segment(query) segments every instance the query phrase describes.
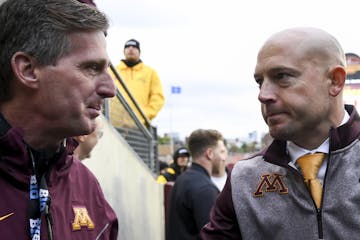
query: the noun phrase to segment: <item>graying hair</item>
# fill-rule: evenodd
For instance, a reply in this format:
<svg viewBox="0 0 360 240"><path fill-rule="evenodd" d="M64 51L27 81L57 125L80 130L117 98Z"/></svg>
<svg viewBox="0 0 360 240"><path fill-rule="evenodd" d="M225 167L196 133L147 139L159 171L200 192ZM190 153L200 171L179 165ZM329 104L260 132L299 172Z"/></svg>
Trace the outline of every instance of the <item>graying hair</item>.
<svg viewBox="0 0 360 240"><path fill-rule="evenodd" d="M109 24L106 16L94 7L79 2L74 0L7 0L0 5L0 87L0 103L9 100L12 96L12 86L13 72L11 66L11 58L17 52L23 52L35 58L40 65L55 65L57 61L71 50L69 35L74 32L81 32L102 31L105 33L109 26Z"/></svg>

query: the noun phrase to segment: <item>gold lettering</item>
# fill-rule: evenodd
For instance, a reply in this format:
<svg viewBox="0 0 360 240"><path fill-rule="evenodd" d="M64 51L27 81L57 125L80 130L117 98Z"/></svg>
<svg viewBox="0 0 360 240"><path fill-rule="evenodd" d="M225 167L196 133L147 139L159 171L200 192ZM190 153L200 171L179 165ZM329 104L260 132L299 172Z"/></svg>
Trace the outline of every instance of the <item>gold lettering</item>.
<svg viewBox="0 0 360 240"><path fill-rule="evenodd" d="M82 229L80 228L82 227L86 227L89 229L94 229L95 226L88 213L87 209L84 207L73 207L74 215L75 213L74 222L72 223L72 227L74 231Z"/></svg>

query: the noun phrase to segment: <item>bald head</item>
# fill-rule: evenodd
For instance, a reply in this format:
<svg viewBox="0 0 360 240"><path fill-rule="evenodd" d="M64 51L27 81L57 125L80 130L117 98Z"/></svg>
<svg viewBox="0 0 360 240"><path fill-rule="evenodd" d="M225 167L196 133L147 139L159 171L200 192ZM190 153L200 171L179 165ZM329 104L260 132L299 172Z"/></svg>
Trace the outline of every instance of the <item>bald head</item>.
<svg viewBox="0 0 360 240"><path fill-rule="evenodd" d="M325 31L320 29L314 28L292 28L284 30L273 35L267 40L262 48L263 49L273 45L280 45L285 47L290 50L295 54L316 62L316 64L325 64L326 66L333 65L340 65L345 67L346 63L345 55L341 46L337 40L331 35ZM261 54L262 50L258 53Z"/></svg>
<svg viewBox="0 0 360 240"><path fill-rule="evenodd" d="M345 67L345 56L341 47L337 40L328 33L322 30L313 28L292 28L276 33L270 37L259 51L254 76L256 81L259 85L260 91L258 96L261 106L264 119L268 125L271 136L276 139L289 140L300 146L311 149L326 140L329 128L339 126L344 116L344 110L342 94L346 76Z"/></svg>

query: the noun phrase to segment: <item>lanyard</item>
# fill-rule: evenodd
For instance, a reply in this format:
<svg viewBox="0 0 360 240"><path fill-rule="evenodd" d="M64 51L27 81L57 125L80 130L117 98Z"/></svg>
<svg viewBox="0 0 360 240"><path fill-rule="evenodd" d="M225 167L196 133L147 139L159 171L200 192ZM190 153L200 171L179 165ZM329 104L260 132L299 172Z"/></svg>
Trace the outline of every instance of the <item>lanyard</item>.
<svg viewBox="0 0 360 240"><path fill-rule="evenodd" d="M48 228L49 226L49 239L52 239L52 229L51 227L52 223L49 212L50 197L46 182L45 173L41 176L39 185L36 172L35 160L32 152L30 148L28 148L33 168L33 173L30 177L30 196L29 213L30 235L32 240L40 240L41 215L45 212Z"/></svg>

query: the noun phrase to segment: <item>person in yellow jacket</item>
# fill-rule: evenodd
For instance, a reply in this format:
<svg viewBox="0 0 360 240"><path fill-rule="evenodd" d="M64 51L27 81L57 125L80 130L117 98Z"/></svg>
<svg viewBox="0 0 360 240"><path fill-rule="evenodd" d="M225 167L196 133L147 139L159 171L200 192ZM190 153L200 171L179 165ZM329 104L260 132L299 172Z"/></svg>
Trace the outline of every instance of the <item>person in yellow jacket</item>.
<svg viewBox="0 0 360 240"><path fill-rule="evenodd" d="M165 101L162 84L156 71L150 67L144 64L140 58L140 43L134 39L130 39L125 43L124 52L125 59L122 59L116 69L132 95L149 121L155 118L158 113L164 105ZM144 123L142 116L141 118L139 112L138 112L121 86L118 80L114 80L132 108ZM111 109L115 107L110 104L110 111L115 111Z"/></svg>

